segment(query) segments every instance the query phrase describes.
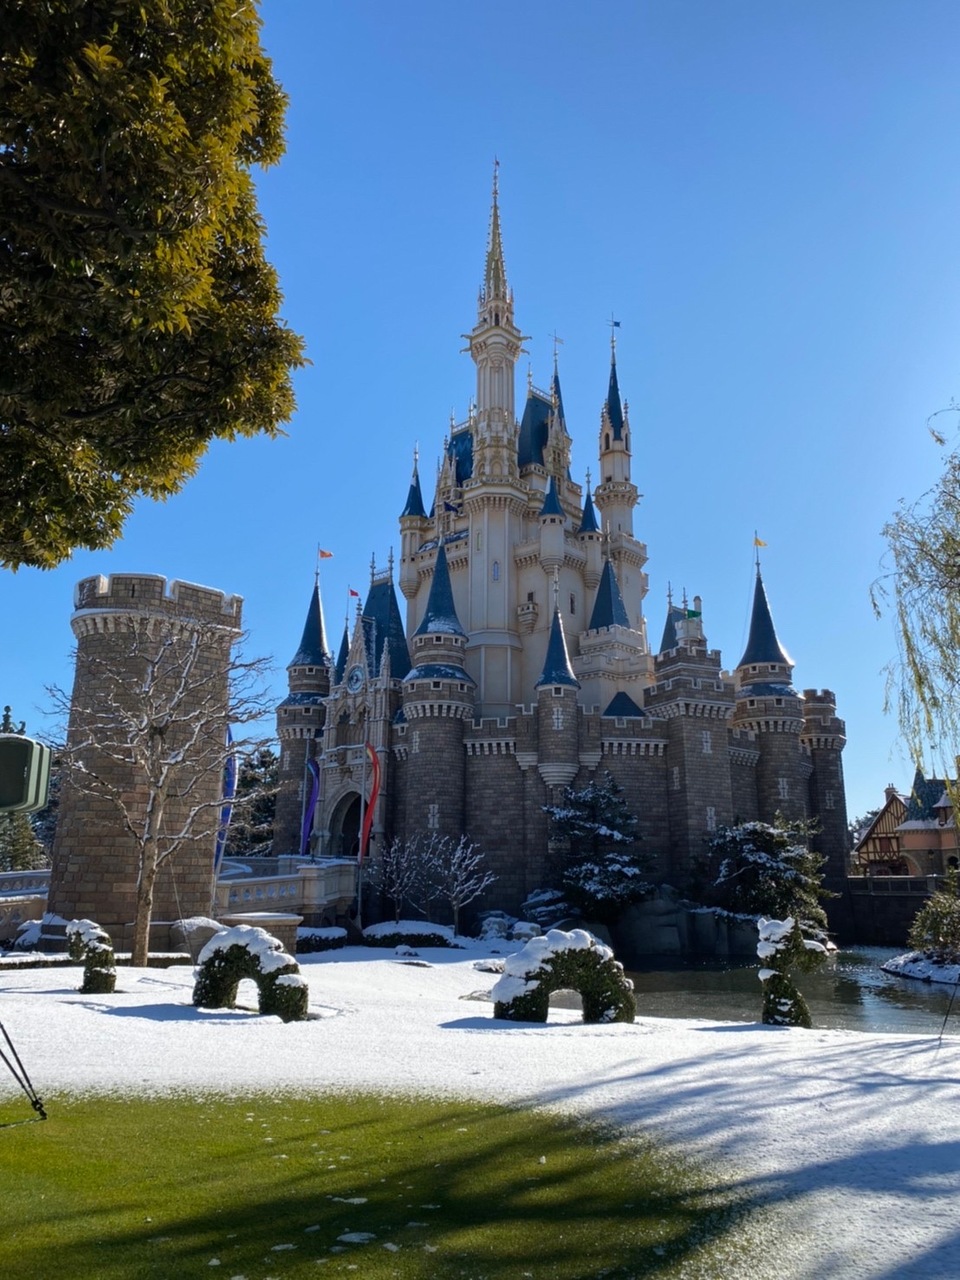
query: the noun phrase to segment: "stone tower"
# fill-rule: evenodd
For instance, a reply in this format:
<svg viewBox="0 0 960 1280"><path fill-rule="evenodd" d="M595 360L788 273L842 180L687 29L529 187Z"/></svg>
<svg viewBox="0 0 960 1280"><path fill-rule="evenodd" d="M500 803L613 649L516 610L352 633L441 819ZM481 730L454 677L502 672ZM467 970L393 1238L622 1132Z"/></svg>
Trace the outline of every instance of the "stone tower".
<svg viewBox="0 0 960 1280"><path fill-rule="evenodd" d="M228 725L230 652L241 631L241 598L159 576L117 574L83 579L76 588L72 627L78 643L67 743L88 779L102 779L103 787L65 777L53 850L48 911L66 919L89 917L107 928L118 947L126 944L125 927L134 921L139 861L134 841L125 829L123 816L107 793L119 794L133 825L148 822L146 785L136 757L155 740L184 752L161 821L161 832L179 832L197 811L193 835L161 869L155 889L153 917L157 923L212 912L216 823L223 783L223 749ZM145 736L130 728L146 718L151 733Z"/></svg>
<svg viewBox="0 0 960 1280"><path fill-rule="evenodd" d="M441 545L438 549L426 613L411 640L413 666L403 679L403 713L411 741L416 740L416 767L409 771L405 807L407 829L458 839L464 830L465 759L463 743L463 725L473 717L475 683L462 664L467 639L454 605L445 548Z"/></svg>
<svg viewBox="0 0 960 1280"><path fill-rule="evenodd" d="M296 653L288 666L288 695L277 709L277 730L280 747L279 785L274 826L274 850L279 853L305 854L308 834L303 825L305 805L309 799L312 780L308 775L308 762L315 761L325 721L325 697L330 691L332 659L327 651L318 574L308 607L303 634Z"/></svg>
<svg viewBox="0 0 960 1280"><path fill-rule="evenodd" d="M750 730L756 737L759 756L756 767L756 780L758 809L761 820L771 822L778 812L788 820L804 820L810 816L809 785L812 769L810 756L801 739L804 727L804 702L792 685L793 662L777 638L758 563L750 628L746 648L736 670L737 693L733 727Z"/></svg>

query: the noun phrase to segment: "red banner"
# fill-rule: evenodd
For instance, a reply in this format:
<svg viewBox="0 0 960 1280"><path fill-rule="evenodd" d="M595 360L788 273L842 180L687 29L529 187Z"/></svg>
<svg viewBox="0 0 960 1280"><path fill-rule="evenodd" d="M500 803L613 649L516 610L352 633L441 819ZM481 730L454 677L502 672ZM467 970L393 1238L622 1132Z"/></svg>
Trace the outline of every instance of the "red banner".
<svg viewBox="0 0 960 1280"><path fill-rule="evenodd" d="M370 793L365 812L358 856L358 862L362 864L367 851L373 823L376 803L379 795L381 778L381 768L379 758L371 743L365 743L365 749L370 763L371 773L371 782Z"/></svg>

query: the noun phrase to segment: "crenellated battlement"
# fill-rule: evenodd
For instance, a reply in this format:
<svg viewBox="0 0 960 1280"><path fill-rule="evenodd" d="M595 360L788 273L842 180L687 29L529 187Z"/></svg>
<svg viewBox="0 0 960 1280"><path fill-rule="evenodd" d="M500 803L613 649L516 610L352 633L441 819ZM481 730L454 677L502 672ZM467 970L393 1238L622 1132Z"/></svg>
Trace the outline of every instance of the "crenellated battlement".
<svg viewBox="0 0 960 1280"><path fill-rule="evenodd" d="M242 615L242 597L215 589L158 575L117 573L108 576L96 575L80 580L74 590L74 623L81 617L109 614L135 616L165 615L182 621L190 621L240 631Z"/></svg>

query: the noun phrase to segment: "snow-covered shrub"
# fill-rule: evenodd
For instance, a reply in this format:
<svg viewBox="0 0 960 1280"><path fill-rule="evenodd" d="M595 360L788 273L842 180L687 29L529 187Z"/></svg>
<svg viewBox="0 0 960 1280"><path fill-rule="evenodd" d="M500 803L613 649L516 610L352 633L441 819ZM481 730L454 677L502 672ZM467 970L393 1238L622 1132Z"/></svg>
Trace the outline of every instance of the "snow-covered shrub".
<svg viewBox="0 0 960 1280"><path fill-rule="evenodd" d="M97 924L87 919L69 921L66 925L69 958L84 964L83 981L79 989L81 993L105 994L114 992L116 980L115 959L112 942L108 934Z"/></svg>
<svg viewBox="0 0 960 1280"><path fill-rule="evenodd" d="M453 932L449 927L422 921L402 920L398 922L385 922L369 926L363 930L363 945L394 949L401 946L450 948L456 946Z"/></svg>
<svg viewBox="0 0 960 1280"><path fill-rule="evenodd" d="M807 1004L790 976L790 968L797 968L808 972L826 959L827 947L818 941L805 938L798 922L792 916L782 920L762 918L758 921L758 934L757 954L762 963L758 975L763 986L762 1022L767 1025L812 1027L812 1021ZM775 963L777 968L767 967Z"/></svg>
<svg viewBox="0 0 960 1280"><path fill-rule="evenodd" d="M296 950L298 954L308 954L343 948L345 944L347 935L346 930L340 927L316 927L302 926L297 931Z"/></svg>
<svg viewBox="0 0 960 1280"><path fill-rule="evenodd" d="M195 973L193 1005L202 1008L234 1008L239 982L246 978L252 979L258 987L260 1014L277 1015L285 1022L303 1020L307 1017L308 989L295 959L284 951L281 942L261 928L241 925L226 929L211 938L201 951Z"/></svg>
<svg viewBox="0 0 960 1280"><path fill-rule="evenodd" d="M503 975L492 989L495 1018L532 1022L547 1022L550 993L560 989L573 989L581 995L584 1023L632 1022L637 1014L632 982L625 977L622 965L614 959L613 952L584 930L569 931L551 930L545 935L534 938L520 951L506 958Z"/></svg>
<svg viewBox="0 0 960 1280"><path fill-rule="evenodd" d="M68 924L67 919L54 913L47 912L38 920L31 920L25 921L18 926L16 937L13 943L13 951L26 951L35 950L38 946L44 929L49 927L52 931Z"/></svg>
<svg viewBox="0 0 960 1280"><path fill-rule="evenodd" d="M544 930L537 922L522 920L516 920L511 927L509 936L511 940L525 943L536 937L543 936Z"/></svg>
<svg viewBox="0 0 960 1280"><path fill-rule="evenodd" d="M908 934L909 945L914 951L923 953L924 957L941 965L960 963L960 898L957 891L957 878L955 874L950 877L947 889L934 893L917 912Z"/></svg>
<svg viewBox="0 0 960 1280"><path fill-rule="evenodd" d="M480 940L490 942L497 941L507 938L513 921L512 917L501 911L492 911L481 916L479 935Z"/></svg>

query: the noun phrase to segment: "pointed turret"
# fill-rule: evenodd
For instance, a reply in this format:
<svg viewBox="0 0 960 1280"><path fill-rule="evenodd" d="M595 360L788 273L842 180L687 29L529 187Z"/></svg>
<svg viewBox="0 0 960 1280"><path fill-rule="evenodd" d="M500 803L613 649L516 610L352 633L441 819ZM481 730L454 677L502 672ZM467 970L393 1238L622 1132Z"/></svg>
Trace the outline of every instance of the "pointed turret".
<svg viewBox="0 0 960 1280"><path fill-rule="evenodd" d="M568 686L579 689L580 685L572 670L566 644L559 607L555 605L543 670L535 687L539 689L548 686Z"/></svg>
<svg viewBox="0 0 960 1280"><path fill-rule="evenodd" d="M346 667L350 649L349 628L348 620L345 618L345 623L344 630L335 666L335 683L338 684L342 681Z"/></svg>
<svg viewBox="0 0 960 1280"><path fill-rule="evenodd" d="M564 512L558 496L555 479L551 474L543 503L539 514L540 518L547 517L564 517Z"/></svg>
<svg viewBox="0 0 960 1280"><path fill-rule="evenodd" d="M589 475L588 476L583 511L580 525L578 531L578 535L589 534L600 534L601 530L598 524L590 490Z"/></svg>
<svg viewBox="0 0 960 1280"><path fill-rule="evenodd" d="M762 664L774 664L789 668L792 673L793 662L778 640L758 564L757 570L750 628L746 649L737 667L741 668Z"/></svg>
<svg viewBox="0 0 960 1280"><path fill-rule="evenodd" d="M319 583L317 578L310 600L303 634L297 652L288 665L288 670L297 667L312 667L329 666L330 658L326 644Z"/></svg>
<svg viewBox="0 0 960 1280"><path fill-rule="evenodd" d="M621 402L617 371L615 338L611 337L611 360L608 393L602 409L599 436L599 455L601 482L597 487L595 497L605 528L614 536L622 534L632 538L633 531L633 513L639 497L636 486L631 482L631 457L628 420L625 407Z"/></svg>
<svg viewBox="0 0 960 1280"><path fill-rule="evenodd" d="M678 647L678 641L677 624L685 618L685 610L673 604L672 598L668 595L668 602L667 613L660 645L658 652L665 653Z"/></svg>
<svg viewBox="0 0 960 1280"><path fill-rule="evenodd" d="M466 634L460 623L456 612L446 553L442 543L438 551L426 609L423 619L414 633L415 637L426 635L454 635L466 638Z"/></svg>
<svg viewBox="0 0 960 1280"><path fill-rule="evenodd" d="M611 562L605 560L588 630L592 631L613 626L629 628L631 624L624 604L622 595Z"/></svg>
<svg viewBox="0 0 960 1280"><path fill-rule="evenodd" d="M507 301L508 293L501 232L498 199L499 197L499 165L496 161L494 171L492 202L482 298L485 303L497 300Z"/></svg>
<svg viewBox="0 0 960 1280"><path fill-rule="evenodd" d="M423 501L417 463L415 459L413 474L405 506L401 514L401 518L410 517L426 519L427 517Z"/></svg>
<svg viewBox="0 0 960 1280"><path fill-rule="evenodd" d="M606 419L612 431L613 439L618 441L623 439L624 425L624 416L618 383L615 344L612 348L608 393L604 408Z"/></svg>

